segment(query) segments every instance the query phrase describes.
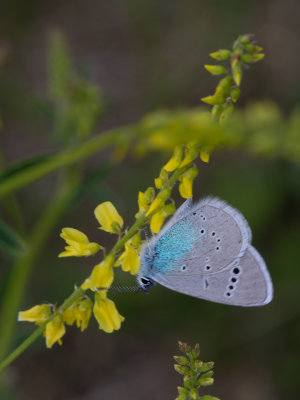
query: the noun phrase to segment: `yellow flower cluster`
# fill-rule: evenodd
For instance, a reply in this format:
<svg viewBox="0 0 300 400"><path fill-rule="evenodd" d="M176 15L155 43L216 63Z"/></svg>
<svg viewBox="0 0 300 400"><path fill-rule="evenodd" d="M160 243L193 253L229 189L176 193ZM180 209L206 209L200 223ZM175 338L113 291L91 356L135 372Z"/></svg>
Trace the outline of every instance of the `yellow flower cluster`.
<svg viewBox="0 0 300 400"><path fill-rule="evenodd" d="M66 330L65 325L76 325L82 331L86 329L92 314L93 314L99 324L99 328L109 333L120 328L124 318L118 311L114 302L107 297L107 293L114 279L114 267L120 266L125 271L134 275L138 272L140 265L139 253L142 245L141 234L137 232L119 247L125 247L121 254L114 248L101 262L94 266L89 277L81 284L82 295L66 308L54 310L52 306L45 304L35 306L28 310L19 313L18 320L34 322L37 326L45 325L44 333L47 347L51 348L57 341L60 345ZM192 196L192 189L193 181L199 172L192 163L199 153L199 144L191 143L186 146L181 145L175 147L172 157L161 170L159 177L155 179L155 186L159 191L156 196L154 187L150 187L144 192L139 192L138 199L139 210L135 218L143 216L150 220L150 228L153 233L158 233L167 217L173 214L175 210L175 206L172 202L166 203L171 197L171 187L179 179L179 192L184 199ZM59 257L84 257L93 255L101 249L105 252L104 248L99 243L91 242L85 234L74 228L62 228L61 237L66 241L67 245ZM100 225L99 229L115 234L122 240L122 229L124 224L123 220L111 202L104 202L96 207L94 214ZM94 301L85 294L86 289L94 292ZM170 173L174 174L174 182L169 183Z"/></svg>
<svg viewBox="0 0 300 400"><path fill-rule="evenodd" d="M39 326L45 324L44 335L46 339L46 347L51 348L55 342L62 344L61 340L66 331L65 324L70 325L74 324L83 331L87 328L90 318L93 313L99 325L99 328L109 333L119 329L124 320L123 316L119 314L113 301L107 298L107 290L111 285L114 278L113 267L116 261L114 254L109 254L105 259L94 267L89 277L80 287L84 290L90 289L95 292L95 297L94 302L87 296L82 296L71 305L65 309L56 311L52 313L53 306L45 304L37 305L25 311L19 312L18 320L33 322ZM102 246L97 243L90 242L85 234L74 228L63 228L61 236L66 242L68 246L65 247L65 251L59 254L59 257L67 257L72 256L79 257L89 256L94 254L100 249L105 250ZM95 214L96 218L100 224L100 229L111 233L120 234L123 224L123 220L111 202L106 202L99 205L95 210ZM139 267L139 260L133 246L140 250L140 235L135 235L129 242L125 244L125 251L120 256L118 260L124 270L136 273Z"/></svg>
<svg viewBox="0 0 300 400"><path fill-rule="evenodd" d="M193 182L198 173L197 169L193 164L193 162L199 153L202 161L207 162L209 161L209 151L205 149L201 149L198 143L193 142L186 145L179 145L175 146L172 157L170 159L161 170L159 175L154 181L156 189L161 190L155 197L155 189L152 187L147 188L146 192L139 192L138 199L139 210L135 217L137 218L144 214L150 217L150 228L153 233L158 233L160 230L166 218L174 213L175 207L173 203L166 204L166 201L170 198L171 190L168 184L165 189L164 186L170 177L170 173L174 173L176 171L181 171L178 177L179 183L179 192L182 197L186 199L192 197L192 190Z"/></svg>

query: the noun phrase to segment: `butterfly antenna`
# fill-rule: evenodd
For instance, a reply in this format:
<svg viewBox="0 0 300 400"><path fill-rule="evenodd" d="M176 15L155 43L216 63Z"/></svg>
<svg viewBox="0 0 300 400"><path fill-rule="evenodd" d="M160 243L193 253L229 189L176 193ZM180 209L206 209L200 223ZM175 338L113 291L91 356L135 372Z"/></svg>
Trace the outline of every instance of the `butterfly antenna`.
<svg viewBox="0 0 300 400"><path fill-rule="evenodd" d="M141 288L138 286L112 286L109 288L102 287L97 289L100 290L108 290L119 293L137 292L141 291Z"/></svg>
<svg viewBox="0 0 300 400"><path fill-rule="evenodd" d="M135 250L139 258L140 256L138 249L137 250L136 246L134 246L131 242L130 244Z"/></svg>

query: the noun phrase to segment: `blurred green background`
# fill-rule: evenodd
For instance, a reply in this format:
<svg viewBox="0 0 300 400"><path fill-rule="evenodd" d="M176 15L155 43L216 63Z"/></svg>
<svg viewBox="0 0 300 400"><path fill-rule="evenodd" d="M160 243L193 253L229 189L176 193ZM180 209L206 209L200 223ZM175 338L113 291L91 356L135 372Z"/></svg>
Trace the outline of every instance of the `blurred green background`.
<svg viewBox="0 0 300 400"><path fill-rule="evenodd" d="M245 309L210 303L172 292L162 287L154 287L148 297L141 294L115 294L111 296L126 319L120 331L109 335L99 331L94 320L83 334L75 328L69 328L62 345L47 351L41 338L9 368L2 383L1 399L49 399L79 400L110 399L154 400L175 398L181 378L173 369L172 355L178 354L177 341L199 342L203 360L215 360L215 385L206 391L225 400L271 400L297 398L300 392L299 376L300 370L300 261L299 253L300 233L300 166L283 160L256 157L245 152L217 151L208 165L199 163L200 173L195 182L195 198L210 194L219 196L236 207L244 214L253 230L253 243L264 257L273 279L275 293L273 303L263 308ZM145 113L158 109L199 106L200 98L213 92L217 81L202 68L204 64L211 63L208 54L220 48L228 48L239 33L252 32L266 53L265 59L245 72L241 99L238 106L242 108L251 101L271 99L287 114L299 103L300 92L299 19L300 6L297 0L255 1L162 1L154 0L71 1L2 0L0 4L0 113L3 126L0 136L3 157L7 165L41 153L47 153L59 149L53 135L53 118L48 94L47 59L50 35L55 30L62 31L77 69L100 87L105 109L95 132L137 122ZM64 246L58 234L63 226L71 226L86 232L88 236L108 246L112 243L108 234L99 231L92 212L99 202L111 199L129 226L137 209L137 193L150 185L166 159L165 155L151 153L140 159L129 157L114 167L109 164L110 153L101 154L91 157L86 174L103 161L107 167L104 179L86 189L83 196L72 203L52 233L31 277L21 309L46 301L60 303L87 274L94 260L70 259L58 260L57 255ZM59 178L55 173L17 192L26 226L30 228L40 217ZM1 294L13 264L11 258L2 256L1 261ZM34 329L30 324L19 323L15 334L14 347ZM120 273L119 282L134 283L134 279Z"/></svg>

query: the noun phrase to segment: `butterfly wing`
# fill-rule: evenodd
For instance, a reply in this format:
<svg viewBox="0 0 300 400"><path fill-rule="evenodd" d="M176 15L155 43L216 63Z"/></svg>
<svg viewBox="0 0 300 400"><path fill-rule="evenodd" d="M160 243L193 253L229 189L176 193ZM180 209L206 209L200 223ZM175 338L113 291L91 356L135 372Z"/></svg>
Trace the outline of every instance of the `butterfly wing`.
<svg viewBox="0 0 300 400"><path fill-rule="evenodd" d="M155 281L155 274L178 274L182 276L181 272L191 275L191 274L198 275L202 273L214 273L225 268L237 258L240 258L244 253L251 239L251 231L246 221L239 212L219 199L213 198L207 198L192 206L185 207L183 212L179 213L180 219L170 220L168 228L165 232L152 243L153 251L155 255L150 274Z"/></svg>
<svg viewBox="0 0 300 400"><path fill-rule="evenodd" d="M167 274L159 273L155 276L155 280L162 285L175 291L214 302L240 306L259 306L267 304L272 300L273 294L273 288L270 276L263 260L255 248L249 245L243 256L235 261L225 269L215 273L206 274L191 272L185 270L180 273L173 273ZM190 261L186 260L187 268Z"/></svg>

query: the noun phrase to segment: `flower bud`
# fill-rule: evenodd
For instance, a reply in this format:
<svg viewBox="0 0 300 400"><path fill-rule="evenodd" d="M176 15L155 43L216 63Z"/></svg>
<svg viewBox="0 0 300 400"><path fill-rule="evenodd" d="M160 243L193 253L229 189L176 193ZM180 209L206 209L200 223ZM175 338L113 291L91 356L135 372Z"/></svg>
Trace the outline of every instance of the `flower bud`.
<svg viewBox="0 0 300 400"><path fill-rule="evenodd" d="M220 75L227 74L228 72L225 67L224 67L220 65L204 65L205 69L210 73L213 75Z"/></svg>
<svg viewBox="0 0 300 400"><path fill-rule="evenodd" d="M219 49L218 51L211 53L210 54L211 57L219 61L226 60L230 58L232 53L229 50L225 49Z"/></svg>

